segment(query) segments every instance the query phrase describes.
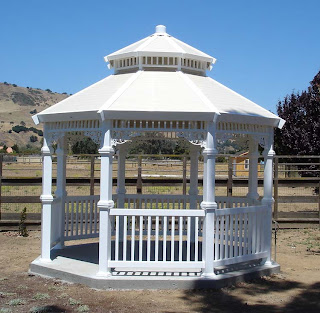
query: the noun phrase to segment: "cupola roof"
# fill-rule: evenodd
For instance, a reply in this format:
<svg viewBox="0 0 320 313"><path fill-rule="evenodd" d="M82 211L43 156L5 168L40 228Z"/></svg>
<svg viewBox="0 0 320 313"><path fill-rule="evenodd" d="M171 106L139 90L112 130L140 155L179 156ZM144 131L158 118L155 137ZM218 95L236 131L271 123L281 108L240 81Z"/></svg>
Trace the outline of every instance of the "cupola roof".
<svg viewBox="0 0 320 313"><path fill-rule="evenodd" d="M109 62L109 68L114 68L116 72L127 71L130 69L142 69L155 68L176 70L189 71L204 74L206 70L211 70L212 64L214 64L216 60L215 58L183 42L168 34L164 25L157 25L155 31L155 33L143 39L106 56L104 61Z"/></svg>

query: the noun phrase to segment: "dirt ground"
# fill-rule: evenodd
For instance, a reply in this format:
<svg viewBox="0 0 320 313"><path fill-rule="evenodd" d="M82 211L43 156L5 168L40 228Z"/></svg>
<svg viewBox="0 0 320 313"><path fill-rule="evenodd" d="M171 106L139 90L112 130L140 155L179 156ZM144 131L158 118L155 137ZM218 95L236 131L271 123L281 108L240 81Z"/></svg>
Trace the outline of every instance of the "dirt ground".
<svg viewBox="0 0 320 313"><path fill-rule="evenodd" d="M99 291L81 285L64 283L60 281L33 276L27 274L29 263L40 254L40 231L29 232L29 237L18 237L16 232L0 232L0 313L9 312L108 312L217 312L315 312L320 313L320 229L303 229L301 230L282 230L278 231L277 260L281 266L281 273L268 277L218 290L198 290L186 291L178 290L160 291L121 291L117 290Z"/></svg>

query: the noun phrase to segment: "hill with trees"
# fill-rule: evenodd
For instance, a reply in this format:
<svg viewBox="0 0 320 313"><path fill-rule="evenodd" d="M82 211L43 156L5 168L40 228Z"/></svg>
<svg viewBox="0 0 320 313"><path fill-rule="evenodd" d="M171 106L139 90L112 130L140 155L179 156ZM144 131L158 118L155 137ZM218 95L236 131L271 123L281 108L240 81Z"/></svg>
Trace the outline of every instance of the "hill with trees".
<svg viewBox="0 0 320 313"><path fill-rule="evenodd" d="M38 88L24 87L20 87L15 84L5 82L0 84L0 146L6 146L11 147L15 145L21 148L25 148L28 150L38 149L41 145L43 133L42 132L42 125L35 125L32 120L31 116L60 101L69 96L65 93L62 94L53 92L50 89L42 90Z"/></svg>

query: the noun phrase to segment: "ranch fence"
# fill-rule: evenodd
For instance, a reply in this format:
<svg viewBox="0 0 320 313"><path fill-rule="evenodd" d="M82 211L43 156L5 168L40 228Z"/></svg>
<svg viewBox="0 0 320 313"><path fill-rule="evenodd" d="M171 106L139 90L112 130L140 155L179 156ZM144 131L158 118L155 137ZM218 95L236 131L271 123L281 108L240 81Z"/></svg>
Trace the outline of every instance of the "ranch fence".
<svg viewBox="0 0 320 313"><path fill-rule="evenodd" d="M277 222L290 227L313 226L320 224L320 198L319 194L320 180L320 156L276 156L274 162L274 199L273 218ZM27 219L26 224L33 226L39 225L41 218L41 207L40 200L42 177L42 163L41 156L10 155L0 155L0 228L16 228L20 219L20 215L23 209L27 207ZM188 155L128 155L126 163L126 189L128 194L159 194L184 195L188 194L190 179L190 161ZM100 160L98 155L67 156L67 192L69 196L92 195L99 195ZM245 197L248 191L248 161L233 155L217 155L216 172L216 196L222 196ZM258 192L261 198L263 195L263 158L260 158L258 166ZM116 193L117 173L117 156L115 156L113 167L113 183L114 193ZM199 163L199 195L202 195L202 186L203 164L200 156ZM55 191L56 177L56 160L54 156L53 161L53 192Z"/></svg>

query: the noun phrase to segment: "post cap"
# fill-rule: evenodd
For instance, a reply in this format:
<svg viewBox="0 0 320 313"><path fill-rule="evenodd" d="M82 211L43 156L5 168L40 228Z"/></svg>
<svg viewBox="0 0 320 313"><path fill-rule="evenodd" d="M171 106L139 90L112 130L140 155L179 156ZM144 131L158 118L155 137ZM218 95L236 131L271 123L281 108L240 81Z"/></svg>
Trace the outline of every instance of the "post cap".
<svg viewBox="0 0 320 313"><path fill-rule="evenodd" d="M166 26L162 25L157 25L155 29L155 32L158 33L166 33Z"/></svg>

